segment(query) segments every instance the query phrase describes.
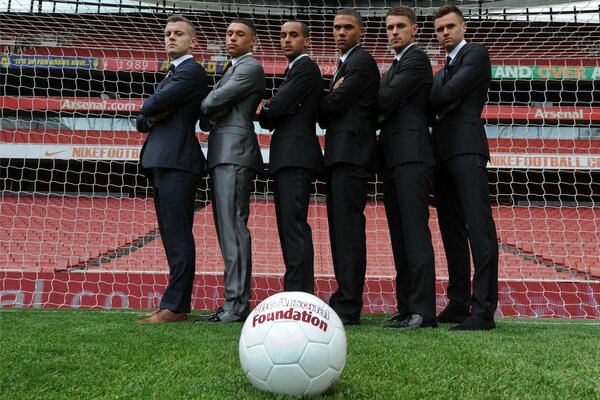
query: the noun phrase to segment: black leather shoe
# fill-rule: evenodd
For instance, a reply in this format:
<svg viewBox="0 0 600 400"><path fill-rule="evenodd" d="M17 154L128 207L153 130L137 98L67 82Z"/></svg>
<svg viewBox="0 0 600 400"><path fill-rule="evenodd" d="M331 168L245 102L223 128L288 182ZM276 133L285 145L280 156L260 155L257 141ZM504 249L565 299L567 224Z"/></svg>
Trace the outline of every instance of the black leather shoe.
<svg viewBox="0 0 600 400"><path fill-rule="evenodd" d="M223 311L223 308L222 307L218 307L212 314L201 315L193 322L207 322L212 318L213 318L221 312Z"/></svg>
<svg viewBox="0 0 600 400"><path fill-rule="evenodd" d="M496 327L495 323L493 318L489 319L480 317L472 316L463 321L459 324L449 328L449 331L485 331L495 329Z"/></svg>
<svg viewBox="0 0 600 400"><path fill-rule="evenodd" d="M344 318L340 317L341 320L343 325L346 326L355 326L360 325L360 319L354 319Z"/></svg>
<svg viewBox="0 0 600 400"><path fill-rule="evenodd" d="M383 319L383 322L400 322L404 320L411 315L409 314L411 313L401 312L397 312Z"/></svg>
<svg viewBox="0 0 600 400"><path fill-rule="evenodd" d="M437 317L437 323L460 323L470 317L468 310L450 306L447 306Z"/></svg>
<svg viewBox="0 0 600 400"><path fill-rule="evenodd" d="M406 319L397 324L387 326L383 327L387 329L406 330L410 330L424 328L437 328L437 321L433 318L425 318L418 314L414 313L409 315Z"/></svg>
<svg viewBox="0 0 600 400"><path fill-rule="evenodd" d="M247 318L232 313L223 309L221 306L214 314L206 316L202 316L193 322L200 323L221 323L240 322L244 322Z"/></svg>

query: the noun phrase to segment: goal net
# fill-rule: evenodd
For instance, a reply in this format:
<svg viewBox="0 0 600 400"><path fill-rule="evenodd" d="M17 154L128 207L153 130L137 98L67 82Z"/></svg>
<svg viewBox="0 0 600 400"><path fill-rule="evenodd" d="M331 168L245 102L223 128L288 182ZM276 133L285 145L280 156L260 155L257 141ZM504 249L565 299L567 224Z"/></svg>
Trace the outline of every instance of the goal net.
<svg viewBox="0 0 600 400"><path fill-rule="evenodd" d="M312 30L311 55L319 65L326 80L332 78L339 56L335 50L331 27L334 14L341 7L355 7L364 17L366 33L361 43L374 55L383 74L392 62L384 26L384 15L392 1L328 1L298 0L250 2L187 1L158 3L124 0L0 0L0 307L58 307L155 308L167 282L168 267L157 225L150 188L136 165L145 136L135 131L135 117L144 101L164 77L168 64L162 43L166 16L181 13L198 26L200 47L195 56L215 81L227 61L224 45L225 29L233 18L250 17L257 27L259 43L253 53L263 65L267 78L267 99L281 84L286 63L279 46L279 28L290 17L306 22ZM600 69L599 2L506 2L460 2L467 24L466 40L484 44L490 50L493 79L483 116L492 154L489 167L490 189L499 242L499 315L600 318ZM282 290L283 262L277 232L271 182L266 171L256 178L250 213L253 266L253 303ZM373 177L367 207L367 279L364 296L366 312L395 312L395 272L379 177ZM222 302L223 263L217 242L206 178L198 192L194 229L197 251L193 304L194 309L213 309ZM316 294L326 300L336 288L329 242L323 182L315 182L309 215L315 247ZM445 56L435 38L431 13L444 2L415 1L419 27L418 43L428 54L435 72L442 66ZM430 224L434 241L439 309L445 306L446 264L435 210L432 206ZM264 158L268 162L270 133L255 125ZM205 151L207 135L198 128L198 136Z"/></svg>

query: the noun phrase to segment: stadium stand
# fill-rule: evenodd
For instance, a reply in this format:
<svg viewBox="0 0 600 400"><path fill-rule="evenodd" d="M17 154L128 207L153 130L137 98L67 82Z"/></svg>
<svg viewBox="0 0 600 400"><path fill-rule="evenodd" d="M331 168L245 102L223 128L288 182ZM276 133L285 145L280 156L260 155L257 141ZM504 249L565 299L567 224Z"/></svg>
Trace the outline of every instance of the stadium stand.
<svg viewBox="0 0 600 400"><path fill-rule="evenodd" d="M40 43L41 39L46 38L46 45L28 49L23 54L44 54L45 49L55 48L54 54L87 56L88 55L119 56L126 52L126 57L164 58L161 34L163 21L154 14L63 14L11 13L3 18L4 29L0 34L0 39L12 39L24 43ZM600 40L600 29L597 24L579 23L509 21L494 19L472 19L468 20L467 38L488 46L493 59L513 61L527 59L537 60L541 58L562 59L597 57L597 44ZM199 13L192 16L200 27L199 34L204 57L210 57L211 51L206 44L222 42L227 23L238 14L207 15ZM269 18L253 16L260 42L255 52L259 56L280 57L278 37L280 22L290 17ZM304 20L310 21L313 33L312 52L313 56L332 58L336 53L329 29L330 19L307 16ZM368 40L365 44L378 60L389 55L384 28L381 17L364 17ZM433 31L433 24L429 16L419 16L420 32L418 39L421 46L429 50L430 57L443 59ZM51 38L56 39L56 46L50 46Z"/></svg>
<svg viewBox="0 0 600 400"><path fill-rule="evenodd" d="M168 271L168 266L157 229L152 200L85 197L40 197L4 196L2 203L2 215L8 216L2 224L3 236L0 242L0 253L6 257L0 264L13 269L54 270L75 269L141 272L153 272ZM494 208L501 248L500 279L568 279L577 274L600 276L600 251L595 243L599 241L598 211L592 208L514 207L499 206ZM276 224L272 201L252 201L249 226L253 234L253 264L255 273L280 275L282 271L282 257L276 230L270 228ZM368 233L368 275L375 277L395 275L384 210L382 204L370 202L367 207ZM219 274L222 268L213 221L211 205L198 210L195 218L194 231L197 242L197 263L199 272ZM327 237L326 210L322 202L315 202L311 207L309 217L316 245L316 274L323 276L333 276L333 271ZM430 226L434 240L438 278L448 277L435 211L433 207Z"/></svg>
<svg viewBox="0 0 600 400"><path fill-rule="evenodd" d="M13 276L33 282L42 273L99 273L101 277L143 275L158 277L150 284L159 285L168 268L157 227L150 192L140 185L134 160L10 159L0 184L0 277L9 271L34 274ZM133 130L54 128L43 126L48 119L59 116L131 120L137 110L66 110L61 106L22 106L27 99L43 99L49 104L75 98L98 101L106 86L114 89L111 100L134 100L140 103L162 78L160 63L165 59L161 33L165 17L163 13L0 13L2 24L0 40L10 57L88 57L101 63L97 69L51 69L39 74L20 67L0 65L5 75L0 97L19 100L19 107L3 105L0 109L5 122L37 120L42 126L0 128L0 143L4 146L38 145L123 146L140 148L146 136ZM512 290L524 282L525 302L529 291L545 295L560 297L562 287L548 291L544 285L576 282L576 296L600 281L600 231L598 174L583 167L581 172L503 167L490 169L490 180L500 247L500 279ZM519 21L496 17L475 16L468 19L468 39L487 45L494 65L600 66L600 25L591 23ZM564 121L533 117L516 110L515 106L529 107L540 99L554 107L585 107L595 112L600 106L595 81L555 79L494 79L489 102L509 114L485 116L489 124L517 127L558 125L597 129L600 120L594 116ZM253 273L272 290L278 290L283 264L267 177L263 174L258 180L249 223L253 236ZM368 233L368 272L370 293L381 291L392 300L394 270L386 219L377 183L367 209ZM207 308L216 294L222 267L210 204L199 198L194 230L197 243L197 271L203 275L198 294ZM495 154L583 155L600 160L600 149L594 136L580 138L518 137L490 138L490 150ZM309 217L315 244L315 266L323 295L333 283L327 224L322 190L317 183ZM260 42L255 54L269 68L270 90L279 85L286 61L279 55L279 25L287 16L254 15ZM221 46L226 25L238 13L209 13L201 11L190 15L200 26L201 49L197 57L205 61L223 55ZM335 50L329 26L331 15L296 15L300 19L310 20L313 36L311 55L322 65L335 63ZM365 47L374 54L383 72L391 60L381 15L365 17L367 32ZM428 53L436 70L444 58L435 39L431 18L421 15L418 42ZM448 276L434 207L430 219L440 283ZM64 170L64 178L55 178L62 189L63 179L78 190L59 193L50 182L39 182ZM501 310L506 315L535 315L507 302ZM569 311L558 315L600 316L593 305L582 314ZM270 135L265 132L258 135L262 149L269 149ZM83 181L81 169L95 178L92 184ZM388 311L393 307L386 303L384 307L372 306L371 311ZM263 287L257 284L255 296L264 296ZM114 163L124 164L124 178ZM198 132L199 141L206 142L208 135ZM109 180L115 193L103 186ZM323 70L324 77L332 75L332 69ZM83 182L93 190L80 189Z"/></svg>

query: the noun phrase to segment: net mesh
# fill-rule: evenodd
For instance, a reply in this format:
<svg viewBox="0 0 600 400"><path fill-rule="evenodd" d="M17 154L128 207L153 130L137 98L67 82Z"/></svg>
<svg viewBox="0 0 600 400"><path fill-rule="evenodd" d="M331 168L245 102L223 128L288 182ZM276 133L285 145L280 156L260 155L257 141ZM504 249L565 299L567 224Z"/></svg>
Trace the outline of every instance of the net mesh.
<svg viewBox="0 0 600 400"><path fill-rule="evenodd" d="M160 238L150 189L136 166L145 136L135 131L134 118L145 98L150 95L168 68L162 37L165 19L170 14L183 13L199 27L200 49L195 56L213 78L225 66L224 33L232 18L252 17L260 40L254 52L267 73L267 99L280 84L287 63L279 48L279 28L290 16L306 22L312 31L311 54L328 80L335 71L338 57L332 40L331 22L336 11L347 2L330 1L246 2L179 2L175 5L133 2L31 1L0 2L0 278L0 307L156 307L167 280L168 267ZM467 40L484 44L491 51L493 80L484 114L491 152L490 187L499 240L500 315L600 318L600 237L599 230L600 162L600 51L599 2L531 4L503 2L502 6L488 7L462 2L467 22ZM277 232L271 182L264 172L255 181L249 224L253 239L253 302L281 290L284 267ZM367 209L367 282L365 288L365 312L395 312L394 268L380 181L377 176L371 184ZM194 230L197 248L197 276L194 287L193 308L210 310L221 303L223 264L218 245L205 180L198 194ZM322 181L315 183L309 215L315 246L316 292L326 300L335 288ZM384 73L392 62L382 18L391 2L356 1L351 4L364 16L366 31L362 44L372 53ZM431 14L440 2L417 2L418 43L429 55L434 71L440 68L445 57L435 38ZM434 207L430 221L436 258L438 307L444 307L447 269ZM267 155L271 135L255 124L261 147ZM198 137L205 148L207 135L198 130Z"/></svg>

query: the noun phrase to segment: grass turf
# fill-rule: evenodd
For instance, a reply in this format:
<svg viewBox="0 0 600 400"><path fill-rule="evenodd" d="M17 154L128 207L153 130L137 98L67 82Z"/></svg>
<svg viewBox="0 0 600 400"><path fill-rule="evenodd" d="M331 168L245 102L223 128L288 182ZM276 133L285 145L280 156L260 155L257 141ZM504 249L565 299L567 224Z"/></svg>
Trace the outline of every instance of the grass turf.
<svg viewBox="0 0 600 400"><path fill-rule="evenodd" d="M238 340L242 324L194 324L140 325L134 322L143 315L140 311L5 309L0 311L0 399L97 399L271 399L284 398L255 390L242 374L238 359ZM497 330L486 332L448 332L445 324L439 328L402 332L381 329L381 316L366 315L361 326L347 328L348 354L345 370L330 392L323 397L327 399L582 399L600 398L600 326L599 321L527 319L497 319Z"/></svg>

